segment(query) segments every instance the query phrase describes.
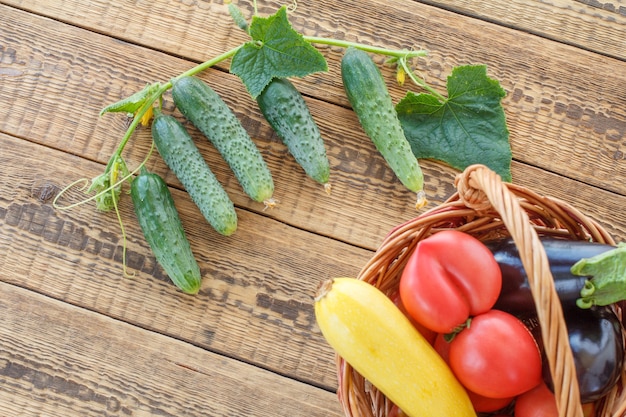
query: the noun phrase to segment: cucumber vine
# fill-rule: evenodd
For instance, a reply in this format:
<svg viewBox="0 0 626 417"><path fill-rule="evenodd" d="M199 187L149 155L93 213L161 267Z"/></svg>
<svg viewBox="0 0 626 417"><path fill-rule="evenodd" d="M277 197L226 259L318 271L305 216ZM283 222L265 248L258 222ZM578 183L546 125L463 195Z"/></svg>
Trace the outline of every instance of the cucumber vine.
<svg viewBox="0 0 626 417"><path fill-rule="evenodd" d="M89 202L95 200L97 209L103 211L108 211L114 209L121 233L123 242L122 247L122 256L123 272L125 276L131 277L135 275L127 272L126 254L127 240L125 229L118 205L121 194L123 183L130 182L135 175L143 168L151 156L154 148L153 142L146 156L139 166L132 171L129 170L121 155L115 155L110 160L104 173L91 180L91 185L88 186L89 180L84 178L73 182L64 188L55 198L52 203L55 208L62 210L70 209ZM62 206L57 203L60 197L73 187L81 183L86 184L81 188L88 193L95 191L95 195L67 206Z"/></svg>
<svg viewBox="0 0 626 417"><path fill-rule="evenodd" d="M299 46L307 46L307 54L300 53L288 53L298 65L289 70L289 74L277 74L264 68L266 81L263 85L255 81L246 82L246 75L241 76L254 99L273 77L303 76L315 72L327 70L325 58L310 44L320 44L336 46L345 48L352 47L364 50L364 51L389 57L388 64L398 63L399 70L405 73L419 86L433 93L438 94L414 73L408 63L412 58L426 56L428 51L422 50L391 49L330 38L306 36L298 34L291 26L286 18L287 7L283 6L277 13L267 18L259 18L255 0L252 24L248 24L240 10L232 3L227 3L232 17L237 25L253 36L255 24L263 26L268 24L283 37L280 42L284 42L284 32L289 30ZM253 37L253 41L247 42L195 66L164 83L156 82L147 85L141 90L119 101L105 107L100 111L100 116L110 112L121 112L126 113L133 118L112 156L110 158L103 174L93 179L87 192L96 191L97 195L67 208L89 201L95 198L98 202L98 209L109 210L114 207L109 203L115 201L114 193L119 196L121 182L112 183L108 180L113 174L114 168L121 165L126 166L122 154L125 147L139 125L147 126L152 115L155 102L161 101L164 93L170 89L176 79L196 75L224 61L234 58L247 47L262 48L269 40L260 40ZM311 60L306 60L310 54L316 57L317 66L310 67ZM292 49L294 44L282 45L286 49ZM133 173L138 172L138 167Z"/></svg>
<svg viewBox="0 0 626 417"><path fill-rule="evenodd" d="M87 180L79 180L66 187L54 200L54 206L60 209L68 209L95 199L98 210L116 210L124 241L124 269L125 263L126 238L118 207L123 183L132 179L149 158L154 145L140 166L130 172L122 155L125 147L139 125L149 126L155 106L161 107L164 93L171 89L177 79L198 74L222 62L231 59L229 71L240 78L252 98L256 99L274 78L303 77L316 72L328 71L326 59L313 45L329 45L344 48L354 48L387 57L386 64L395 65L397 82L402 85L407 77L416 85L428 93L416 94L410 92L397 106L398 115L416 158L440 159L455 168L462 169L473 163L482 163L491 167L506 180L510 180L510 166L511 156L504 114L500 104L504 92L496 81L486 77L486 66L473 66L457 67L448 79L448 98L441 94L427 84L412 68L412 59L428 55L426 50L393 49L336 39L302 35L293 29L286 16L298 5L295 1L290 7L282 6L275 14L265 17L258 16L257 1L253 0L253 15L249 22L237 6L225 0L234 23L249 35L250 40L191 68L168 81L148 84L141 90L102 109L100 116L110 112L127 113L132 120L102 174L91 180L91 185L82 189L97 194L67 207L58 205L57 200L72 187ZM459 132L458 137L448 137L450 131Z"/></svg>

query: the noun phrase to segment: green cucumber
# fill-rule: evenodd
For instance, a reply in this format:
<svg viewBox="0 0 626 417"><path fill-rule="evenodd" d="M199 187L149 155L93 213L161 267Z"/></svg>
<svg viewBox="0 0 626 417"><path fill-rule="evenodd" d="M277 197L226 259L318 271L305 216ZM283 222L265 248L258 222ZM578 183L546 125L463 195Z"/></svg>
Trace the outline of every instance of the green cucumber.
<svg viewBox="0 0 626 417"><path fill-rule="evenodd" d="M156 259L175 285L184 292L190 294L197 294L201 285L201 273L186 236L172 197L166 183L159 175L148 172L143 165L139 174L131 183L131 196L135 212L144 235Z"/></svg>
<svg viewBox="0 0 626 417"><path fill-rule="evenodd" d="M418 207L424 206L425 202L423 188L423 174L406 138L381 72L369 55L364 51L352 47L348 47L342 59L341 66L342 79L345 91L362 127L398 178L409 190L418 193Z"/></svg>
<svg viewBox="0 0 626 417"><path fill-rule="evenodd" d="M237 225L237 216L232 201L209 167L184 126L173 116L164 114L157 108L155 108L155 115L152 125L152 137L159 152L168 166L182 183L186 190L205 218L214 229L221 234L227 236L235 232Z"/></svg>
<svg viewBox="0 0 626 417"><path fill-rule="evenodd" d="M211 142L226 161L246 194L255 201L262 202L270 206L274 204L272 197L274 189L273 179L267 165L258 149L235 115L217 93L199 78L192 76L185 76L172 80L172 96L176 106L184 116L202 132Z"/></svg>
<svg viewBox="0 0 626 417"><path fill-rule="evenodd" d="M329 179L330 169L325 146L318 127L313 118L308 107L300 93L289 80L282 78L274 78L257 98L257 103L265 118L286 146L297 162L304 170L307 175L330 190L328 183Z"/></svg>

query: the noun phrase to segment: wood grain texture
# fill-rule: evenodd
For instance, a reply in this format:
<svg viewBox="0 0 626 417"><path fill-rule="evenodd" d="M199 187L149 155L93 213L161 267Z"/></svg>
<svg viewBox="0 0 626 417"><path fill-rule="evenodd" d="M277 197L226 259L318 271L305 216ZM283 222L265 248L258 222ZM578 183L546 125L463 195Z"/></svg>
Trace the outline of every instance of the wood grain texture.
<svg viewBox="0 0 626 417"><path fill-rule="evenodd" d="M2 93L6 101L11 100L11 111L0 111L0 129L13 135L23 137L104 163L112 153L125 129L124 117L119 115L96 116L100 108L141 88L147 80L165 80L191 67L192 63L140 47L115 41L105 37L6 7L5 15L22 28L9 25L3 42L6 46L5 72L19 75L5 77ZM397 180L360 129L353 113L345 108L311 97L308 102L326 140L332 171L333 194L328 198L316 184L305 177L265 122L238 79L216 69L202 75L225 99L238 115L263 152L275 177L277 185L276 197L281 201L279 209L265 214L294 225L361 246L373 249L393 226L415 215L410 203L412 197ZM625 185L619 179L624 169L620 124L626 119L618 114L609 117L571 102L576 92L560 84L553 84L562 91L555 99L539 98L531 85L514 85L504 104L510 127L514 157L566 176L610 190L620 189ZM427 190L433 207L452 193L451 182L456 172L440 164L423 160ZM248 201L219 156L194 132L207 159L238 205L258 212L263 208ZM128 148L126 157L131 166L142 161L148 146L147 132L140 132ZM447 71L438 67L436 57L427 76L445 77ZM610 109L622 100L618 88L605 105ZM337 83L340 77L332 69L323 79ZM502 36L498 29L485 24L484 31L490 31L495 39ZM370 207L384 207L386 215L382 217ZM64 44L53 41L63 31ZM559 196L575 203L579 196ZM324 94L326 86L317 86L316 94ZM320 22L330 21L330 16L318 15ZM45 47L32 48L32 38ZM533 73L532 64L528 63L525 71ZM561 53L579 54L571 48ZM514 74L514 67L506 67L507 73ZM480 36L473 29L467 36ZM506 74L497 77L509 83ZM364 41L375 42L372 34ZM383 18L392 21L392 16L382 14ZM91 49L91 44L99 44L98 50ZM597 102L589 102L584 105L598 106ZM156 170L164 174L164 166Z"/></svg>
<svg viewBox="0 0 626 417"><path fill-rule="evenodd" d="M307 178L262 117L258 108L237 78L214 69L201 75L225 100L241 119L244 126L257 143L275 178L275 196L281 204L275 209L263 213L285 222L373 250L392 226L417 214L413 207L415 196L398 181L367 137L359 130L357 118L350 110L313 99L307 100L325 138L331 166L332 195L328 196L318 184ZM74 52L66 51L48 52L54 56L73 54L73 58L57 64L59 69L46 75L47 81L42 81L34 67L41 57L20 57L15 59L25 62L21 76L9 79L2 94L13 103L12 110L0 113L0 130L100 162L105 164L124 134L126 118L119 114L107 114L98 119L97 114L104 103L113 102L143 86L142 77L165 80L189 68L188 62L130 45L121 45L104 37L77 30L72 37L66 36L68 45L93 42L102 46L96 51L87 47ZM245 195L222 159L196 129L186 123L210 165L237 205L258 212L263 210L263 204L251 202ZM450 169L442 169L436 164L425 162L425 172L431 173L428 188L432 205L451 194L450 184L455 173ZM60 46L51 39L56 28L45 29L51 22L35 18L30 32L21 35L15 32L24 47L16 44L12 49L25 51L34 36L53 51ZM149 145L149 134L145 129L138 132L125 151L124 156L129 166L136 166L145 158ZM108 66L101 55L116 51L117 65L125 59L129 68L123 72L116 66ZM173 178L161 161L154 169L173 183ZM384 207L387 214L383 219L371 207ZM167 94L165 108L172 111L174 107ZM59 90L51 93L46 84L55 84ZM67 79L68 74L82 74L78 80ZM107 97L96 103L92 97ZM88 98L84 104L81 97Z"/></svg>
<svg viewBox="0 0 626 417"><path fill-rule="evenodd" d="M234 111L258 145L274 176L279 207L269 211L246 197L221 158L196 129L186 124L204 156L235 202L240 221L236 235L226 238L212 231L156 151L146 165L167 179L205 279L196 298L178 292L156 263L138 227L127 194L120 205L128 239L127 263L132 277L122 276L122 236L114 213L96 212L93 202L66 211L53 208L52 199L71 181L99 176L130 122L121 113L97 117L101 108L142 88L147 82L164 81L245 41L247 36L233 25L222 0L91 1L0 0L0 326L0 416L142 416L153 415L304 416L341 415L333 390L337 389L334 355L316 327L311 299L319 282L331 276L355 276L391 228L419 214L412 207L414 196L400 184L360 127L345 98L338 66L344 49L317 45L329 62L329 71L294 80L306 99L324 137L331 165L332 194L328 197L317 183L307 178L261 116L239 79L228 73L228 60L201 74ZM419 74L442 93L453 66L482 62L508 93L503 102L511 135L514 182L570 203L605 226L618 241L626 241L626 139L626 74L623 1L497 0L488 3L462 0L348 0L340 2L302 0L288 18L305 35L323 36L393 48L426 48L430 56L415 61ZM425 188L432 208L453 194L456 171L438 162L424 160ZM150 131L140 128L122 154L132 169L142 162L150 147ZM376 55L396 103L408 90L395 85L393 71ZM267 16L285 3L275 0L259 2L259 13ZM72 203L85 197L78 189L72 189L61 202ZM163 107L182 120L167 93ZM251 0L240 0L245 16L253 14Z"/></svg>
<svg viewBox="0 0 626 417"><path fill-rule="evenodd" d="M539 0L527 1L515 0L486 2L477 0L428 0L422 2L483 20L491 21L502 25L591 51L603 55L607 55L622 60L626 60L626 35L624 31L626 24L626 3L622 0Z"/></svg>
<svg viewBox="0 0 626 417"><path fill-rule="evenodd" d="M485 21L468 19L457 14L421 4L395 1L364 9L355 3L347 2L329 6L323 2L302 2L290 18L296 27L308 35L325 36L397 48L418 47L429 49L432 55L417 64L428 81L443 91L446 78L454 65L483 62L489 66L491 76L501 81L508 94L504 102L511 129L511 139L516 159L551 171L558 164L564 175L625 195L623 182L615 180L617 174L624 174L624 136L626 129L624 109L626 62L580 50L556 41L549 41L528 33L501 27ZM206 2L190 5L168 1L166 5L123 2L115 7L106 3L96 7L103 19L80 19L77 24L89 29L133 41L125 32L130 31L146 46L201 61L226 51L246 39L234 28L220 3ZM308 77L297 85L307 94L342 105L346 102L339 80L337 63L343 50L335 48L323 48L330 62L330 73ZM76 20L78 15L91 16L90 7L80 1L57 3L47 6L40 2L19 1L16 5L63 20ZM148 60L118 61L119 73L136 66L151 68L162 61L148 53ZM169 64L151 78L141 72L134 81L139 85L175 73ZM577 27L576 19L569 21L567 13L559 13L560 27ZM205 24L192 26L199 18L216 26L208 43ZM259 9L268 14L281 4L268 2ZM530 19L540 18L544 10L531 9L526 12ZM113 46L112 56L134 56L142 53L117 51ZM405 92L390 85L396 102ZM173 21L183 26L171 35L168 25ZM110 98L105 104L124 96L123 92ZM181 31L185 42L174 45L180 39L176 34ZM249 3L242 2L242 7L251 14ZM155 18L163 15L172 15L171 19ZM196 46L205 41L205 48Z"/></svg>
<svg viewBox="0 0 626 417"><path fill-rule="evenodd" d="M319 282L333 276L354 276L371 255L369 251L304 231L247 211L239 210L240 226L234 236L223 237L209 227L186 193L174 190L173 195L203 275L203 283L198 297L186 296L176 289L155 261L139 229L128 199L121 201L121 214L128 238L127 263L133 277L127 278L122 275L122 238L114 213L97 213L92 204L60 211L51 206L51 199L70 179L74 168L88 177L95 176L103 166L37 145L0 135L2 154L0 160L6 175L0 189L0 274L2 280L148 329L270 369L276 372L331 388L336 384L332 352L321 336L314 319L312 299ZM33 158L44 161L32 169L22 170ZM72 193L69 202L79 201L82 195L77 191Z"/></svg>
<svg viewBox="0 0 626 417"><path fill-rule="evenodd" d="M131 416L142 417L159 415L175 417L192 416L288 416L301 415L325 417L342 415L335 394L211 352L183 341L119 322L114 319L5 283L0 283L0 336L3 347L0 352L0 403L2 416Z"/></svg>

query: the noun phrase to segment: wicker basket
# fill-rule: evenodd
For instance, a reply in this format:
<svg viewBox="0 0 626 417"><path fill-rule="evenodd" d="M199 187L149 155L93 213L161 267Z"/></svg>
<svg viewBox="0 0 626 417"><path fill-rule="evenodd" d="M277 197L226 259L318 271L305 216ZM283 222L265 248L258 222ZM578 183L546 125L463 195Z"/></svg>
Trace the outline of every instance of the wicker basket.
<svg viewBox="0 0 626 417"><path fill-rule="evenodd" d="M563 201L548 197L543 197L525 188L502 182L499 176L485 166L474 164L456 177L457 192L444 203L393 229L370 260L361 271L358 278L370 283L389 295L397 290L401 273L408 258L419 241L436 232L447 229L455 229L469 233L481 240L509 236L515 241L525 268L536 305L541 307L538 314L555 390L560 417L582 417L583 413L579 398L579 390L560 303L555 290L546 256L538 236L547 235L573 240L588 240L615 245L614 240L600 225ZM337 355L338 396L347 417L382 417L388 415L392 407L391 402L341 358ZM624 417L626 413L626 391L619 383L612 392L596 404L596 417ZM615 307L618 317L622 318L620 305ZM622 369L621 381L625 381L626 370Z"/></svg>

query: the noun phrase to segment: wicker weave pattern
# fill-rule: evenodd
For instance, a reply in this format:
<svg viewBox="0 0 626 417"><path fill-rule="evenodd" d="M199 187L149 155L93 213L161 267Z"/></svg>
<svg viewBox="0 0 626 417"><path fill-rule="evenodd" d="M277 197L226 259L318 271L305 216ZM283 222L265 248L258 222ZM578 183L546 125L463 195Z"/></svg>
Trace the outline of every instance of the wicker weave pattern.
<svg viewBox="0 0 626 417"><path fill-rule="evenodd" d="M502 182L499 176L485 166L475 165L467 168L456 180L457 192L444 203L393 229L385 239L375 254L360 272L358 278L368 282L390 295L397 291L400 275L409 256L419 241L440 230L455 229L469 233L481 240L507 236L512 237L519 251L536 305L540 307L538 317L554 383L560 417L582 417L583 413L579 399L579 390L561 306L556 292L546 256L538 236L547 235L573 240L588 240L615 245L614 240L600 225L563 201L548 197L543 197L525 188ZM391 409L391 403L374 387L337 355L337 368L339 383L338 396L347 417L386 417ZM619 386L597 405L599 417L624 417L626 413L626 392ZM621 318L621 308L616 307L617 313Z"/></svg>

